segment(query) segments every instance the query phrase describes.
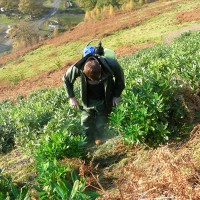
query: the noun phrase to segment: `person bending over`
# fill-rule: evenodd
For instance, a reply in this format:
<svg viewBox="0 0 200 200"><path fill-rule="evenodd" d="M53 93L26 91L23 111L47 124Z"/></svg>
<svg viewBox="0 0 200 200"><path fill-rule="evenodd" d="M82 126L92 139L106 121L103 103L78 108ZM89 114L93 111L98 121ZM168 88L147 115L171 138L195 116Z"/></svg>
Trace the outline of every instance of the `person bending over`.
<svg viewBox="0 0 200 200"><path fill-rule="evenodd" d="M112 110L112 107L117 105L119 103L121 94L125 87L124 78L124 74L122 69L120 65L116 59L106 58L102 56L89 54L70 67L67 71L63 77L63 79L67 95L69 98L69 102L71 106L75 108L79 108L80 104L75 96L73 89L74 83L77 77L80 77L81 98L83 107L82 111L81 120L81 124L83 127L84 133L87 138L87 142L99 145L101 143L104 132L105 127L108 121L108 116Z"/></svg>

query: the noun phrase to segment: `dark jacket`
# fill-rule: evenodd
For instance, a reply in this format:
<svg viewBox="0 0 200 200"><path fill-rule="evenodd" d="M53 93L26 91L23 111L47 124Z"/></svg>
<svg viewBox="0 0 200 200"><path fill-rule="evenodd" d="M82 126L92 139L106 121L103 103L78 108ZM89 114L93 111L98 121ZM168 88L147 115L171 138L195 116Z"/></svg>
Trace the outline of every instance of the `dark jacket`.
<svg viewBox="0 0 200 200"><path fill-rule="evenodd" d="M104 78L102 80L104 84L105 96L105 101L107 109L111 111L112 105L112 101L113 97L120 97L121 94L124 88L125 88L124 75L123 71L120 65L117 61L116 59L106 58L101 56L95 55L95 60L96 58L101 65L104 74ZM91 55L89 55L84 57L76 63L69 68L66 73L63 77L63 81L64 81L67 94L67 98L68 96L70 98L75 96L73 88L76 78L80 76L81 80L81 97L83 104L83 105L87 107L87 79L86 77L83 73L83 68L86 61Z"/></svg>

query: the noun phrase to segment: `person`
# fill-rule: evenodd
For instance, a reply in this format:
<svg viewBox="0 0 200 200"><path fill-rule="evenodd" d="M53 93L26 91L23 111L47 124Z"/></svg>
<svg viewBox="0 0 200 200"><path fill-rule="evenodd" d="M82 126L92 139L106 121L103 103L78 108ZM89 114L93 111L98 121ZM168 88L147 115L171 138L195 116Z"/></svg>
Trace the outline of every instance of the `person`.
<svg viewBox="0 0 200 200"><path fill-rule="evenodd" d="M74 87L74 83L77 77L80 77L80 82L82 107L81 124L88 143L98 145L102 143L102 138L104 134L104 130L106 125L108 121L108 115L112 112L112 107L117 105L119 103L121 94L125 87L124 76L123 70L117 60L113 58L107 58L101 55L95 54L92 48L88 47L85 52L83 58L69 68L63 77L64 84L69 102L72 107L76 108L80 108L80 105L76 97L73 89Z"/></svg>

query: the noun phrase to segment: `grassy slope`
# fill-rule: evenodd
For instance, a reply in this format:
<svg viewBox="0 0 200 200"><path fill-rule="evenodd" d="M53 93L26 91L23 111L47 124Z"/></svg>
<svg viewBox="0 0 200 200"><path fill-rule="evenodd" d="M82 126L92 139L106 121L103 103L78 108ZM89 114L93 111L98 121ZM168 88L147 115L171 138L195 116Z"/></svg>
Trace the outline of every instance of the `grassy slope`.
<svg viewBox="0 0 200 200"><path fill-rule="evenodd" d="M103 43L106 47L114 49L117 53L128 46L133 48L139 45L144 46L149 44L162 43L163 40L168 32L175 30L187 25L195 23L195 21L175 25L177 13L189 11L199 7L199 0L187 1L176 1L170 2L153 3L143 7L142 9L129 13L126 15L120 15L117 20L117 23L127 24L128 28L123 27L119 30L111 33L107 30L106 26L110 28L110 24L106 24L102 29L98 27L96 35L101 37L108 33L108 35L102 38ZM47 71L61 67L66 63L81 57L81 51L88 40L92 39L93 36L88 37L87 32L83 33L78 40L72 38L70 42L65 43L61 41L62 45L57 45L53 43L44 45L16 59L7 62L0 70L0 82L5 82L15 84L20 80L32 77L44 71ZM131 19L129 18L137 18L140 22L130 25L128 23ZM76 29L80 32L80 30L76 27L72 34L76 33ZM110 21L106 19L104 23L108 22ZM98 21L97 26L101 25ZM85 24L89 27L90 27L90 24Z"/></svg>

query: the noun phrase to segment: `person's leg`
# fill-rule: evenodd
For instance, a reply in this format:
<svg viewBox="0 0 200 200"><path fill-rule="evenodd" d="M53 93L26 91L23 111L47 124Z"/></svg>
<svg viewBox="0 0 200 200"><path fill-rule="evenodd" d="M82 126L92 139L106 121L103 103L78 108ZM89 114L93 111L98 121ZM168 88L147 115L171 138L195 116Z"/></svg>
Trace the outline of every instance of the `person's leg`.
<svg viewBox="0 0 200 200"><path fill-rule="evenodd" d="M97 114L96 119L96 127L95 136L95 140L99 140L99 139L101 140L103 138L105 130L106 125L108 121L108 116L105 114Z"/></svg>
<svg viewBox="0 0 200 200"><path fill-rule="evenodd" d="M89 110L85 111L86 110L82 111L81 122L81 124L83 128L83 132L86 137L87 137L87 142L89 143L93 143L95 139L94 134L95 136L95 111L93 110Z"/></svg>
<svg viewBox="0 0 200 200"><path fill-rule="evenodd" d="M96 107L96 124L95 139L98 140L103 138L105 130L105 126L107 125L108 120L108 116L104 101L100 102L99 103Z"/></svg>

